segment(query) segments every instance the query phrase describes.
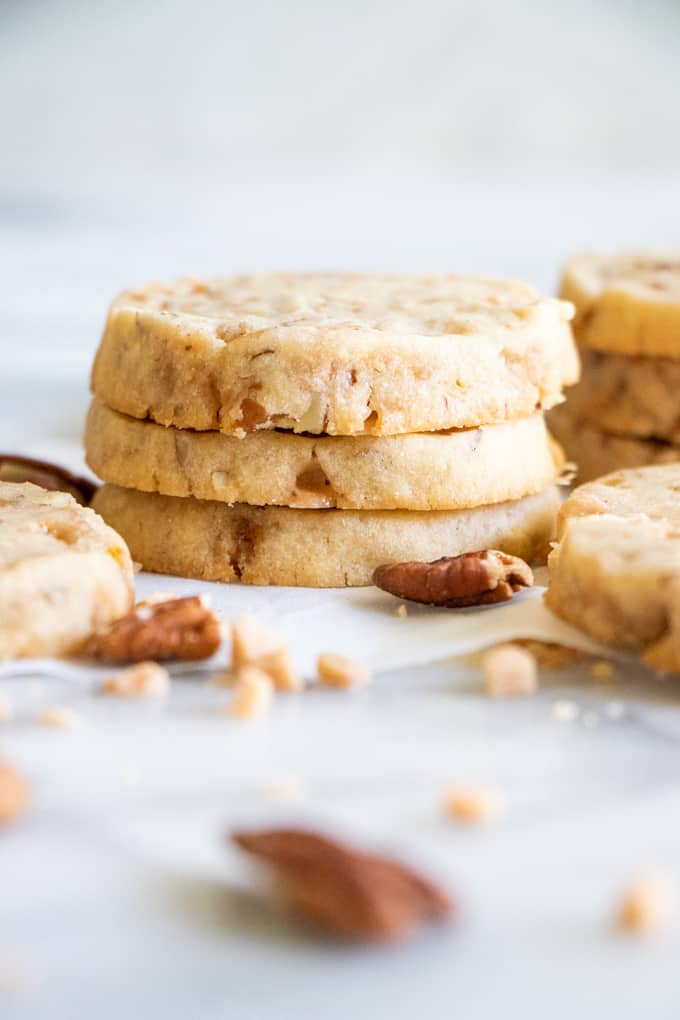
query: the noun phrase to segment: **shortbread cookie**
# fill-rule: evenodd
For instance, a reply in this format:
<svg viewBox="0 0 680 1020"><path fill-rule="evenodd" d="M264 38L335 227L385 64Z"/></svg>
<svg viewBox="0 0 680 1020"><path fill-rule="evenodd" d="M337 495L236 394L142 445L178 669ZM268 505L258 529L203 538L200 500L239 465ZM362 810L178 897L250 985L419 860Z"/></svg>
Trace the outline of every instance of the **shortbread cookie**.
<svg viewBox="0 0 680 1020"><path fill-rule="evenodd" d="M549 414L549 424L552 432L563 446L568 459L576 465L577 471L575 478L580 483L592 480L619 469L680 462L680 446L661 441L648 440L608 433L593 426L575 421L571 413L571 405L568 403L552 410Z"/></svg>
<svg viewBox="0 0 680 1020"><path fill-rule="evenodd" d="M370 584L374 569L382 563L429 559L492 547L534 561L546 553L559 500L554 486L525 499L471 510L416 512L401 511L305 510L272 507L228 506L219 502L142 493L106 484L95 495L94 506L108 522L127 537L132 554L147 570L213 580L244 583L327 587Z"/></svg>
<svg viewBox="0 0 680 1020"><path fill-rule="evenodd" d="M199 281L187 279L125 292L114 301L93 369L92 388L102 402L119 411L166 425L240 435L259 429L281 428L307 433L388 435L476 426L528 415L560 402L562 387L578 378L578 360L569 329L572 305L540 297L525 284L448 275L407 276L339 274L258 274Z"/></svg>
<svg viewBox="0 0 680 1020"><path fill-rule="evenodd" d="M658 439L680 444L680 359L633 357L583 349L583 374L580 382L569 391L567 407L573 420L586 423L604 431L648 439Z"/></svg>
<svg viewBox="0 0 680 1020"><path fill-rule="evenodd" d="M549 438L542 415L470 430L389 437L311 437L271 430L254 433L242 439L217 433L180 430L124 416L94 400L89 412L85 437L88 465L106 481L147 492L256 505L278 505L300 508L399 509L459 509L520 498L540 490L553 480L564 463L560 448Z"/></svg>
<svg viewBox="0 0 680 1020"><path fill-rule="evenodd" d="M559 615L600 640L632 649L644 649L644 661L650 666L668 672L680 671L680 464L621 470L577 489L563 505L558 522L558 541L549 558L550 580L546 599L549 606Z"/></svg>
<svg viewBox="0 0 680 1020"><path fill-rule="evenodd" d="M123 540L90 509L81 507L70 494L45 490L29 483L17 484L0 482L0 659L17 657L60 656L77 652L96 629L128 611L133 603L133 572L130 556Z"/></svg>
<svg viewBox="0 0 680 1020"><path fill-rule="evenodd" d="M585 346L625 354L680 359L680 253L652 253L605 255L582 254L571 258L564 268L560 291L561 297L575 304L574 331L577 341Z"/></svg>

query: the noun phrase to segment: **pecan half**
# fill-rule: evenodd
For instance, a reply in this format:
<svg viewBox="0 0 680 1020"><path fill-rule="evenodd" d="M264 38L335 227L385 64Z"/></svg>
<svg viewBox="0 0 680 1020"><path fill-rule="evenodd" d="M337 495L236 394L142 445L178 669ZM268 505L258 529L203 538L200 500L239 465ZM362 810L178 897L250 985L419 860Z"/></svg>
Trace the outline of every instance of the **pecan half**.
<svg viewBox="0 0 680 1020"><path fill-rule="evenodd" d="M176 659L195 660L209 658L221 644L221 627L218 619L198 595L150 603L141 602L128 614L118 619L93 637L89 650L93 656L107 662L118 664L143 661Z"/></svg>
<svg viewBox="0 0 680 1020"><path fill-rule="evenodd" d="M411 868L384 856L366 853L311 831L282 829L256 832L236 832L230 837L236 845L271 866L281 881L285 897L294 910L328 934L357 941L389 941L401 938L426 921L443 920L452 914L454 905L446 893Z"/></svg>
<svg viewBox="0 0 680 1020"><path fill-rule="evenodd" d="M497 550L481 550L452 557L445 557L429 563L414 561L380 566L374 571L373 581L376 586L400 598L431 605L452 608L475 606L506 601L519 589L533 585L533 575L529 566L521 559Z"/></svg>
<svg viewBox="0 0 680 1020"><path fill-rule="evenodd" d="M0 481L11 482L30 482L48 490L69 492L81 505L89 505L93 497L97 487L86 478L76 475L62 467L53 463L29 457L0 453Z"/></svg>

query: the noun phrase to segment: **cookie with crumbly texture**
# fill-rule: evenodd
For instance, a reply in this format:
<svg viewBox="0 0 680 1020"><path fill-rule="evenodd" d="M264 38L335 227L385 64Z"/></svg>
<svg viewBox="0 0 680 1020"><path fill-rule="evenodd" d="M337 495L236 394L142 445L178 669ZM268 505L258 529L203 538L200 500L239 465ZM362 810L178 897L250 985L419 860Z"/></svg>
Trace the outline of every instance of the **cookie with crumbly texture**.
<svg viewBox="0 0 680 1020"><path fill-rule="evenodd" d="M9 658L70 655L80 651L95 630L128 611L133 603L133 567L125 541L92 510L79 505L70 494L46 490L29 483L0 483L0 660Z"/></svg>
<svg viewBox="0 0 680 1020"><path fill-rule="evenodd" d="M113 303L93 368L92 387L96 396L109 407L137 418L150 418L161 424L238 435L271 428L330 435L387 435L470 427L525 416L560 402L563 385L576 381L579 365L569 326L573 306L553 299L541 299L529 285L445 274L416 276L345 273L264 273L199 281L190 279L125 291Z"/></svg>
<svg viewBox="0 0 680 1020"><path fill-rule="evenodd" d="M216 432L180 430L124 416L94 400L88 415L85 436L87 460L93 471L106 481L142 491L224 502L287 506L297 508L391 509L459 509L520 498L540 490L554 480L564 461L560 448L549 438L542 415L474 429L389 437L312 437L271 430L253 433L241 439Z"/></svg>
<svg viewBox="0 0 680 1020"><path fill-rule="evenodd" d="M571 405L568 403L552 410L549 414L549 425L552 432L563 447L568 458L576 467L575 480L581 483L593 480L620 469L680 462L680 446L662 441L642 439L631 436L613 434L575 420L571 412Z"/></svg>
<svg viewBox="0 0 680 1020"><path fill-rule="evenodd" d="M624 356L585 348L582 353L582 378L569 392L567 406L573 421L589 424L602 431L633 436L643 439L655 439L680 444L680 359Z"/></svg>
<svg viewBox="0 0 680 1020"><path fill-rule="evenodd" d="M546 600L551 610L597 639L642 652L645 664L664 672L680 672L680 463L619 471L577 488L563 505L558 518L558 541L549 557L550 577Z"/></svg>
<svg viewBox="0 0 680 1020"><path fill-rule="evenodd" d="M329 587L370 584L374 570L383 563L410 560L429 560L484 548L497 548L531 562L545 557L560 499L554 486L525 499L468 510L448 511L382 511L298 509L275 507L230 506L218 502L143 493L106 484L98 490L93 504L106 520L126 537L133 555L147 570L211 580L262 585Z"/></svg>
<svg viewBox="0 0 680 1020"><path fill-rule="evenodd" d="M577 342L585 346L626 355L680 359L680 253L649 252L608 255L586 254L574 255L564 266L559 296L573 303L576 309L573 327Z"/></svg>

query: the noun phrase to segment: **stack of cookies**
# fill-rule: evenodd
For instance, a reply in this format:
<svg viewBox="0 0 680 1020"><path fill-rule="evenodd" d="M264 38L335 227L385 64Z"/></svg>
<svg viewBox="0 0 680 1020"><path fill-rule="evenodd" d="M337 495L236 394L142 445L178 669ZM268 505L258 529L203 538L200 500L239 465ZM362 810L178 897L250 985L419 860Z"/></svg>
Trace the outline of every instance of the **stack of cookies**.
<svg viewBox="0 0 680 1020"><path fill-rule="evenodd" d="M680 258L661 255L620 255L612 256L583 255L572 258L565 267L560 295L575 304L574 334L582 350L583 370L581 382L570 393L568 402L549 414L550 427L578 467L578 479L586 482L616 469L680 461Z"/></svg>
<svg viewBox="0 0 680 1020"><path fill-rule="evenodd" d="M368 584L378 564L408 560L427 560L484 548L497 548L531 561L543 557L552 534L557 503L556 478L562 468L562 453L547 434L542 412L562 400L562 387L578 377L578 360L569 329L570 304L540 297L523 284L447 275L410 276L346 274L256 274L202 281L189 279L127 291L114 301L92 372L93 400L86 427L87 462L104 481L92 504L128 541L133 557L148 570L212 580L318 587Z"/></svg>

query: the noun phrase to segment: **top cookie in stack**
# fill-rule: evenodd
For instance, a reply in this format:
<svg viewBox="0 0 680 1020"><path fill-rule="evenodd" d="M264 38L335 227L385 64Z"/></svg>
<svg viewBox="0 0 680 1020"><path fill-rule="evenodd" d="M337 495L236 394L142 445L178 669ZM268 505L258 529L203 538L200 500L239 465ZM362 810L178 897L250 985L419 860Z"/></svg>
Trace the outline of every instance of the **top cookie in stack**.
<svg viewBox="0 0 680 1020"><path fill-rule="evenodd" d="M680 461L680 255L646 254L622 254L610 256L577 255L565 265L561 286L561 296L575 304L574 334L582 349L583 375L580 384L570 393L568 403L550 415L550 424L570 456L578 463L580 481L593 479L618 468Z"/></svg>
<svg viewBox="0 0 680 1020"><path fill-rule="evenodd" d="M150 569L216 579L263 583L327 585L369 583L373 569L382 562L459 554L472 548L498 547L529 559L541 554L549 537L555 501L553 483L562 461L546 432L541 411L561 401L562 387L578 377L578 361L569 330L570 304L540 297L523 284L446 275L408 277L353 274L257 274L204 281L187 279L125 292L113 303L92 373L94 400L88 420L86 443L89 464L107 483L96 496L96 508L128 537L134 557Z"/></svg>

